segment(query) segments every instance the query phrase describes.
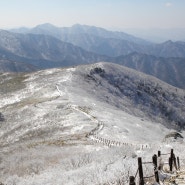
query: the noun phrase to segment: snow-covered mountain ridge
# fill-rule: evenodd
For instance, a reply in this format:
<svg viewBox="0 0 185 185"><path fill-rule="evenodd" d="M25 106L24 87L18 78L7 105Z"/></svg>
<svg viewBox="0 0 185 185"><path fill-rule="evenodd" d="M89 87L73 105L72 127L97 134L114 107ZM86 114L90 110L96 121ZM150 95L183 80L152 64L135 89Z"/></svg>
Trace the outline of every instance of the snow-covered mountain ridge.
<svg viewBox="0 0 185 185"><path fill-rule="evenodd" d="M185 92L167 84L153 77L145 75L134 70L114 64L101 62L96 64L80 66L74 68L58 69L52 69L26 74L0 74L0 111L2 119L0 119L0 181L8 185L13 184L25 185L50 184L103 184L108 182L121 180L126 181L128 177L128 171L130 175L135 172L136 156L144 156L148 158L159 149L163 149L166 153L172 146L180 155L182 148L178 146L184 143L161 143L165 136L174 128L180 129L184 127L184 116ZM114 148L108 148L111 144ZM99 146L94 143L100 142ZM182 129L182 135L185 135Z"/></svg>
<svg viewBox="0 0 185 185"><path fill-rule="evenodd" d="M90 70L90 72L84 72L79 76L84 76L84 81L86 81L90 84L94 83L94 88L97 88L97 92L96 97L100 97L104 101L120 109L128 112L140 117L145 116L158 121L164 120L169 126L177 126L184 127L185 124L184 119L185 114L183 113L185 108L184 106L185 98L184 90L178 89L150 76L145 75L137 72L128 68L122 68L121 66L112 64L105 63L101 63L100 66ZM80 67L80 71L84 67ZM86 68L81 71L85 71ZM106 95L108 91L109 95Z"/></svg>

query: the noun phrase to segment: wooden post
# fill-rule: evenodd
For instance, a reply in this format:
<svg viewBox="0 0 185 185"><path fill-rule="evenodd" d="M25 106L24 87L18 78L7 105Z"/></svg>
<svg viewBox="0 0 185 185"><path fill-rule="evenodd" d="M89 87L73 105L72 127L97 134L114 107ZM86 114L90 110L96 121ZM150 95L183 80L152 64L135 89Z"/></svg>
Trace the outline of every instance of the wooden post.
<svg viewBox="0 0 185 185"><path fill-rule="evenodd" d="M130 176L129 181L129 185L136 185L135 181L135 177L134 176Z"/></svg>
<svg viewBox="0 0 185 185"><path fill-rule="evenodd" d="M178 170L180 170L180 161L178 156L177 158Z"/></svg>
<svg viewBox="0 0 185 185"><path fill-rule="evenodd" d="M141 157L138 158L138 162L139 176L139 185L144 185L143 171L142 165L142 161Z"/></svg>
<svg viewBox="0 0 185 185"><path fill-rule="evenodd" d="M172 164L171 157L169 157L169 166L171 172L171 166Z"/></svg>
<svg viewBox="0 0 185 185"><path fill-rule="evenodd" d="M155 153L152 158L153 163L155 168L157 168L157 155Z"/></svg>
<svg viewBox="0 0 185 185"><path fill-rule="evenodd" d="M174 156L173 153L173 149L171 149L171 154L169 160L170 171L172 172L173 164L173 160Z"/></svg>
<svg viewBox="0 0 185 185"><path fill-rule="evenodd" d="M159 183L159 179L157 167L157 156L155 153L152 158L152 159L154 166L154 171L156 182ZM159 154L159 153L158 152L158 154Z"/></svg>
<svg viewBox="0 0 185 185"><path fill-rule="evenodd" d="M161 161L162 163L161 152L162 151L158 151L158 170L161 170L162 166Z"/></svg>

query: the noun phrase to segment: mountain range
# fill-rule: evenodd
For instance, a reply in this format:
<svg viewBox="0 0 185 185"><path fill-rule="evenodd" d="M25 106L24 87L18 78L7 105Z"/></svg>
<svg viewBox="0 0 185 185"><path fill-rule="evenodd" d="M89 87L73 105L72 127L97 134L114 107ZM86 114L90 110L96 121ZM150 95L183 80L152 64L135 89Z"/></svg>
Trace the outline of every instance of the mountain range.
<svg viewBox="0 0 185 185"><path fill-rule="evenodd" d="M13 60L15 57L14 61L17 62L21 61L33 65L39 69L43 68L58 67L62 67L81 64L88 63L96 61L103 60L105 57L86 51L81 48L57 39L51 36L46 35L28 34L24 34L12 33L7 31L1 30L0 33L0 40L1 58Z"/></svg>
<svg viewBox="0 0 185 185"><path fill-rule="evenodd" d="M160 79L161 80L166 82L174 86L185 89L185 75L184 71L185 67L185 59L183 58L175 58L171 57L171 58L158 57L150 55L138 53L132 53L126 56L122 56L116 57L115 62L115 63L123 65L141 72L154 76Z"/></svg>
<svg viewBox="0 0 185 185"><path fill-rule="evenodd" d="M56 67L61 67L74 66L82 64L88 64L103 61L112 62L120 64L154 76L170 84L180 88L185 88L184 84L184 74L183 69L185 69L185 42L175 42L169 41L159 44L155 44L122 32L114 32L106 30L105 29L92 26L80 25L75 25L71 27L66 27L62 28L54 26L50 24L43 24L30 29L26 28L15 29L7 31L3 30L0 31L0 58L1 72L5 72L9 71L16 72L32 71L37 70Z"/></svg>
<svg viewBox="0 0 185 185"><path fill-rule="evenodd" d="M40 34L49 35L66 42L72 43L74 45L81 47L86 50L100 54L106 55L114 57L116 56L129 54L133 52L143 53L161 57L185 57L185 43L179 41L173 42L169 40L159 44L155 44L122 32L116 32L105 30L105 29L93 26L81 25L78 24L71 27L62 28L54 26L50 24L43 24L31 29L16 29L10 31L21 33L27 33Z"/></svg>

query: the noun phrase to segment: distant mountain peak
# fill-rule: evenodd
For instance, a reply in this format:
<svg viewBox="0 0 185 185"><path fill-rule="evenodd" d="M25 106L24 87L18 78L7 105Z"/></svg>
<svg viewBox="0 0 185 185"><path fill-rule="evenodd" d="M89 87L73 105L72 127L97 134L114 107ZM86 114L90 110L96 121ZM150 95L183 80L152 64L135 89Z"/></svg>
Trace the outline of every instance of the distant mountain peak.
<svg viewBox="0 0 185 185"><path fill-rule="evenodd" d="M169 41L164 42L164 44L171 44L175 43L171 40L167 40Z"/></svg>
<svg viewBox="0 0 185 185"><path fill-rule="evenodd" d="M48 29L52 28L56 28L58 27L54 25L49 23L46 23L38 25L34 28L47 28Z"/></svg>
<svg viewBox="0 0 185 185"><path fill-rule="evenodd" d="M107 31L105 28L99 27L93 25L79 24L74 24L74 26L73 24L71 28L76 28L74 27L78 28L89 29L98 29L102 30Z"/></svg>

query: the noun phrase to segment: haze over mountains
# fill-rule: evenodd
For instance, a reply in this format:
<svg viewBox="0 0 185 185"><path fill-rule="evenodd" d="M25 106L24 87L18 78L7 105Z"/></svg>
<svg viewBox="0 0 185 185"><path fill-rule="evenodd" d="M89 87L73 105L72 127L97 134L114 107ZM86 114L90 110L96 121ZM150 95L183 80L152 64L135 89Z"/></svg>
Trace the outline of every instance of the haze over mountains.
<svg viewBox="0 0 185 185"><path fill-rule="evenodd" d="M159 43L164 42L171 39L171 40L176 41L185 41L185 35L184 37L185 29L183 28L164 28L159 29L155 28L151 29L139 29L135 28L137 29L124 29L124 31L141 38L143 38L152 42Z"/></svg>
<svg viewBox="0 0 185 185"><path fill-rule="evenodd" d="M50 24L43 24L30 29L28 28L23 28L6 31L2 30L0 32L0 72L6 72L10 71L15 72L32 71L42 69L57 67L64 67L82 64L88 64L101 61L104 61L116 63L130 67L140 71L154 76L177 87L185 88L183 68L185 70L185 42L176 42L168 41L159 44L155 44L133 36L122 32L114 32L106 30L105 29L92 26L80 25L78 24L71 27L57 27ZM21 68L17 66L22 66Z"/></svg>

